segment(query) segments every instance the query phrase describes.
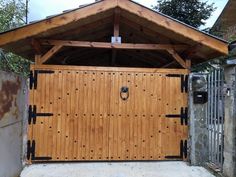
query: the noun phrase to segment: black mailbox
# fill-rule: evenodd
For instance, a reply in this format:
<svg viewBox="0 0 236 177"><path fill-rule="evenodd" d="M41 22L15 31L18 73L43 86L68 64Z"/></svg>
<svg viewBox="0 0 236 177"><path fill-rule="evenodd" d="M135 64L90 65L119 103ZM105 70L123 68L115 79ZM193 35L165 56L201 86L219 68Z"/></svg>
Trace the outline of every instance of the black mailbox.
<svg viewBox="0 0 236 177"><path fill-rule="evenodd" d="M208 102L208 93L204 91L195 91L193 94L194 99L193 97L194 104L204 104Z"/></svg>

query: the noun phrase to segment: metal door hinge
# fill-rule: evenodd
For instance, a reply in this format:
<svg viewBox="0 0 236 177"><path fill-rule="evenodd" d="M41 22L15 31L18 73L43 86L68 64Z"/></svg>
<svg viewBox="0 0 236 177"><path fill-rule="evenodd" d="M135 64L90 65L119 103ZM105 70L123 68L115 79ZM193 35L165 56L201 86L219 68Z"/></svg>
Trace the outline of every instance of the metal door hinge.
<svg viewBox="0 0 236 177"><path fill-rule="evenodd" d="M35 161L33 160L40 161L50 160L53 158L49 157L36 157L35 155L35 151L36 145L35 140L32 140L32 144L30 140L28 140L27 143L27 160L31 160Z"/></svg>
<svg viewBox="0 0 236 177"><path fill-rule="evenodd" d="M170 156L172 155L165 156L166 159L186 159L188 154L188 147L187 140L181 140L180 143L180 154L175 156L176 155Z"/></svg>
<svg viewBox="0 0 236 177"><path fill-rule="evenodd" d="M55 73L55 71L47 70L33 70L35 71L30 71L30 78L29 76L30 84L30 89L37 89L38 74L51 74Z"/></svg>
<svg viewBox="0 0 236 177"><path fill-rule="evenodd" d="M170 77L181 78L181 92L183 93L185 93L183 92L188 93L188 85L189 75L177 74L168 74L165 76Z"/></svg>
<svg viewBox="0 0 236 177"><path fill-rule="evenodd" d="M169 114L165 116L168 118L180 118L181 120L181 125L188 125L188 108L187 107L185 108L181 107L181 109L180 114Z"/></svg>
<svg viewBox="0 0 236 177"><path fill-rule="evenodd" d="M39 117L48 117L53 116L53 113L37 113L37 109L36 105L30 105L28 111L28 124L30 125L33 119L33 124L36 124L36 118Z"/></svg>

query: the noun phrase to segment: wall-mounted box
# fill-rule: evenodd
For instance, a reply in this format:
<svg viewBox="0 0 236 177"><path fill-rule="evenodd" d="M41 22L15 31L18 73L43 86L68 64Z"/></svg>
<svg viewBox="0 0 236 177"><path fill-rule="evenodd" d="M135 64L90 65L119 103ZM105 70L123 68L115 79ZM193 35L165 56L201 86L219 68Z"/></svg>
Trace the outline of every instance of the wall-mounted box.
<svg viewBox="0 0 236 177"><path fill-rule="evenodd" d="M193 94L194 99L193 97L194 103L195 104L204 104L208 102L208 93L204 91L195 91Z"/></svg>

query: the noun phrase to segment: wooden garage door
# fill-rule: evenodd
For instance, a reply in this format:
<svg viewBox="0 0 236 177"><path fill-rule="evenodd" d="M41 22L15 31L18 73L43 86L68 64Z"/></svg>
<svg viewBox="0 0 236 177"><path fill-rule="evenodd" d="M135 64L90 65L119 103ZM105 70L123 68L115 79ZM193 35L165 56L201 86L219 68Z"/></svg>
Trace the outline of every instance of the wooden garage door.
<svg viewBox="0 0 236 177"><path fill-rule="evenodd" d="M30 102L29 110L28 149L27 157L29 162L40 161L102 161L159 160L173 160L186 159L187 155L187 138L188 132L187 111L187 70L153 69L113 68L85 67L53 66L31 66L32 72L31 79Z"/></svg>

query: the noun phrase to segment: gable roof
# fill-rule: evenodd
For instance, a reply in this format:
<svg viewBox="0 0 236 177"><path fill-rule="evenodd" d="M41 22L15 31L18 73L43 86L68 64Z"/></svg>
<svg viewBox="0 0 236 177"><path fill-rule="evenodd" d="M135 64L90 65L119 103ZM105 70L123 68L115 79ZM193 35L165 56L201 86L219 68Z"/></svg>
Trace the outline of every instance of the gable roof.
<svg viewBox="0 0 236 177"><path fill-rule="evenodd" d="M189 49L184 51L180 51L183 55L187 55L191 54L191 58L196 59L196 63L223 55L228 54L228 43L220 39L200 31L187 25L162 14L158 12L154 11L134 2L127 0L103 0L65 13L48 18L38 22L5 32L0 34L0 46L4 49L25 57L33 61L34 59L34 51L31 44L33 38L40 39L69 39L76 36L79 40L83 39L96 42L96 37L100 37L97 40L110 40L109 38L101 37L106 34L112 36L112 25L114 9L119 8L121 11L121 23L123 23L124 28L123 33L130 31L137 31L137 36L132 38L143 36L143 39L150 40L157 43L172 43L185 44L189 46ZM140 39L134 40L139 41Z"/></svg>

